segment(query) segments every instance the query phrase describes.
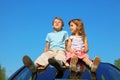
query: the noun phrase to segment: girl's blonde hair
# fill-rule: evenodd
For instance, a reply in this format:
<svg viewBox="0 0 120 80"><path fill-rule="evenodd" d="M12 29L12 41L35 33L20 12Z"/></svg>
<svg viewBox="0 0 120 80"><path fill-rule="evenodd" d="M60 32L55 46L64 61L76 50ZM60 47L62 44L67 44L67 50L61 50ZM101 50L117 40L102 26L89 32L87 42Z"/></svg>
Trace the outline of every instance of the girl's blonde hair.
<svg viewBox="0 0 120 80"><path fill-rule="evenodd" d="M68 24L69 24L69 26L72 21L77 27L77 31L79 34L79 35L83 37L83 42L84 40L86 35L84 29L84 25L82 21L83 20L77 19L73 19L71 20L70 20ZM72 33L72 35L73 35L73 34Z"/></svg>

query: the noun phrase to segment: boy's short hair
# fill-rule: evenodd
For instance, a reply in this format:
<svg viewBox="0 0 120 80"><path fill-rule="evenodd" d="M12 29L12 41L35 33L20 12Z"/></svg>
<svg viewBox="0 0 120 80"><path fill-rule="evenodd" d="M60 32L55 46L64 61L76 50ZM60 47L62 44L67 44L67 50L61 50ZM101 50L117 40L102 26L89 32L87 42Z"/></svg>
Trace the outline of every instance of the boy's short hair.
<svg viewBox="0 0 120 80"><path fill-rule="evenodd" d="M64 24L63 20L59 17L55 17L52 23L52 26L54 24L54 20L57 19L61 21L62 22L62 26L63 28Z"/></svg>

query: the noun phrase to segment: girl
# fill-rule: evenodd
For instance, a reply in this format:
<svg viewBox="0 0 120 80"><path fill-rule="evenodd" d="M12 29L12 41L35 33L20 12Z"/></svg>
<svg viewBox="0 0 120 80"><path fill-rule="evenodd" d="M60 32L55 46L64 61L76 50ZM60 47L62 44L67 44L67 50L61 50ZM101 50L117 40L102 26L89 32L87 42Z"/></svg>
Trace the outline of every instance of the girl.
<svg viewBox="0 0 120 80"><path fill-rule="evenodd" d="M70 62L70 68L72 71L76 71L77 69L76 70L76 66L78 59L78 58L83 60L91 69L92 72L95 72L97 68L100 63L100 59L99 57L95 57L95 58L92 63L91 59L90 61L88 54L87 55L88 49L88 45L87 36L85 34L83 22L79 19L74 19L69 22L70 30L72 34L68 40L67 49L68 53L67 54L67 60L71 59Z"/></svg>

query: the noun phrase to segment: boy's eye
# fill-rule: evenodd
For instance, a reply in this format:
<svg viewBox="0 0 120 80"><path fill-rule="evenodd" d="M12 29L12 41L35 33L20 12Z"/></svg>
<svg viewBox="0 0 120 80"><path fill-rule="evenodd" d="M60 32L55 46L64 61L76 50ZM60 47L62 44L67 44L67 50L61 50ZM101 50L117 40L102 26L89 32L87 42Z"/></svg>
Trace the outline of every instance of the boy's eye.
<svg viewBox="0 0 120 80"><path fill-rule="evenodd" d="M56 22L53 23L62 23L60 22L54 21Z"/></svg>

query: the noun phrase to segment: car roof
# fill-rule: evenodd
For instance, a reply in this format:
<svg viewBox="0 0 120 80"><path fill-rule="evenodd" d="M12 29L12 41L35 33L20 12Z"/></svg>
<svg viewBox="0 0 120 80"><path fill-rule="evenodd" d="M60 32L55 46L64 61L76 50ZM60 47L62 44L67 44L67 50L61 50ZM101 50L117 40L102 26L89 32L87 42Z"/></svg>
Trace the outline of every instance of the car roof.
<svg viewBox="0 0 120 80"><path fill-rule="evenodd" d="M120 80L120 69L113 65L114 64L107 63L103 63L101 62L98 68L95 73L91 72L90 68L85 64L82 62L81 61L80 67L84 66L83 67L82 69L81 67L82 71L80 73L79 75L78 73L79 79L95 80ZM15 73L10 76L8 80L31 80L31 75L32 73L24 66L23 66L19 69L15 72ZM48 66L45 71L38 74L37 76L37 80L59 80L55 78L56 74L56 69L52 66ZM71 74L71 73L70 69L66 69L62 78L62 80L66 79L64 80L68 79Z"/></svg>

